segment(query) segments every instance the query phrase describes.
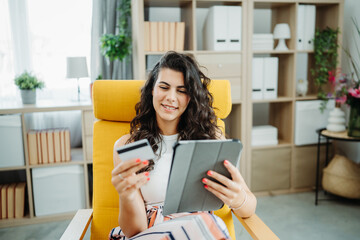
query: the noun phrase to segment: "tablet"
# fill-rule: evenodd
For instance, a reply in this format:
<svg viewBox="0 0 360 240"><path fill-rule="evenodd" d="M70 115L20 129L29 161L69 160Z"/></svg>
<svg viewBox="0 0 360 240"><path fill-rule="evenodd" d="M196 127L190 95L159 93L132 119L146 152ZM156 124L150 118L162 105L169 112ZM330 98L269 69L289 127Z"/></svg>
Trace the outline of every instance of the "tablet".
<svg viewBox="0 0 360 240"><path fill-rule="evenodd" d="M230 174L223 164L224 159L230 161L233 165L238 166L240 160L242 148L242 143L236 139L228 140L203 140L181 141L177 142L174 146L174 150L172 162L164 205L163 214L166 215L180 212L209 211L218 210L223 206L223 202L210 192L205 189L203 183L201 182L202 178L207 177L207 171L212 170L231 178Z"/></svg>

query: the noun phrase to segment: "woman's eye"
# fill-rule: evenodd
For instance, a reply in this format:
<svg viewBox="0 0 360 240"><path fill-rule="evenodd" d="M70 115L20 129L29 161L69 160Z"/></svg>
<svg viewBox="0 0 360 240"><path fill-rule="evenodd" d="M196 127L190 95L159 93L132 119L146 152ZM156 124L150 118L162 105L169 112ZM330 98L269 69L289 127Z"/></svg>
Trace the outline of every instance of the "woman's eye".
<svg viewBox="0 0 360 240"><path fill-rule="evenodd" d="M158 86L162 89L168 89L168 87L164 86Z"/></svg>
<svg viewBox="0 0 360 240"><path fill-rule="evenodd" d="M187 94L187 91L185 90L179 90L180 93Z"/></svg>

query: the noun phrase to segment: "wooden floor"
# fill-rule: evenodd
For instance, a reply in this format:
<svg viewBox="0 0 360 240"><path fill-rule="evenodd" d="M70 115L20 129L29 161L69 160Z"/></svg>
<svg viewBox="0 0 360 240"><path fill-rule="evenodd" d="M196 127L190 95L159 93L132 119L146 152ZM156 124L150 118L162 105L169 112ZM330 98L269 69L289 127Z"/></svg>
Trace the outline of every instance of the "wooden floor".
<svg viewBox="0 0 360 240"><path fill-rule="evenodd" d="M303 193L273 196L258 197L257 215L278 235L280 239L294 240L301 239L318 239L335 240L339 239L346 240L359 239L360 233L360 206L359 202L347 201L343 199L332 201L320 201L318 206L314 205L314 192ZM44 239L49 240L53 239L55 240L59 239L66 228L70 220L55 222L0 229L0 239L25 240L35 240ZM251 239L247 233L238 222L235 225L237 239ZM89 239L89 232L84 239Z"/></svg>

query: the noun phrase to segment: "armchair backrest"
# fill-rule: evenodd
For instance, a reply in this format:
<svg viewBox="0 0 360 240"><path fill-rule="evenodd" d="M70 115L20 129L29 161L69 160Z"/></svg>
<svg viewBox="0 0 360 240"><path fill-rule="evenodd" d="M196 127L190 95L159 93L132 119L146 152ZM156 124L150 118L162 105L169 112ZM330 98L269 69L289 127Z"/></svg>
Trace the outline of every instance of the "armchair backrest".
<svg viewBox="0 0 360 240"><path fill-rule="evenodd" d="M97 80L93 86L93 96L94 116L99 120L94 123L93 136L93 218L91 226L91 239L106 239L111 229L118 226L118 195L111 183L111 172L113 168L113 148L115 141L123 135L129 133L131 120L135 117L135 105L140 99L140 90L146 81L142 80ZM220 119L225 119L231 111L231 102L230 83L226 80L213 80L209 88L214 98L213 106L218 120L218 125L224 130L224 122ZM232 239L235 239L235 235L231 211L226 205L215 213L224 220L230 232Z"/></svg>

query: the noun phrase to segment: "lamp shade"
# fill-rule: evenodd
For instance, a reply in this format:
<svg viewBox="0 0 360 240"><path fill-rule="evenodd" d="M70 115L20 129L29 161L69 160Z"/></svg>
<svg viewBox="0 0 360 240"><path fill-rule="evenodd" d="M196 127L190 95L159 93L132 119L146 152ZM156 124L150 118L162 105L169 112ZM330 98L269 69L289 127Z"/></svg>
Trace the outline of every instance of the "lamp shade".
<svg viewBox="0 0 360 240"><path fill-rule="evenodd" d="M273 36L274 34L274 39L289 39L291 36L290 32L290 28L288 24L286 23L280 23L275 26Z"/></svg>
<svg viewBox="0 0 360 240"><path fill-rule="evenodd" d="M77 78L88 77L88 72L86 60L86 57L67 57L67 72L66 77L69 78Z"/></svg>

